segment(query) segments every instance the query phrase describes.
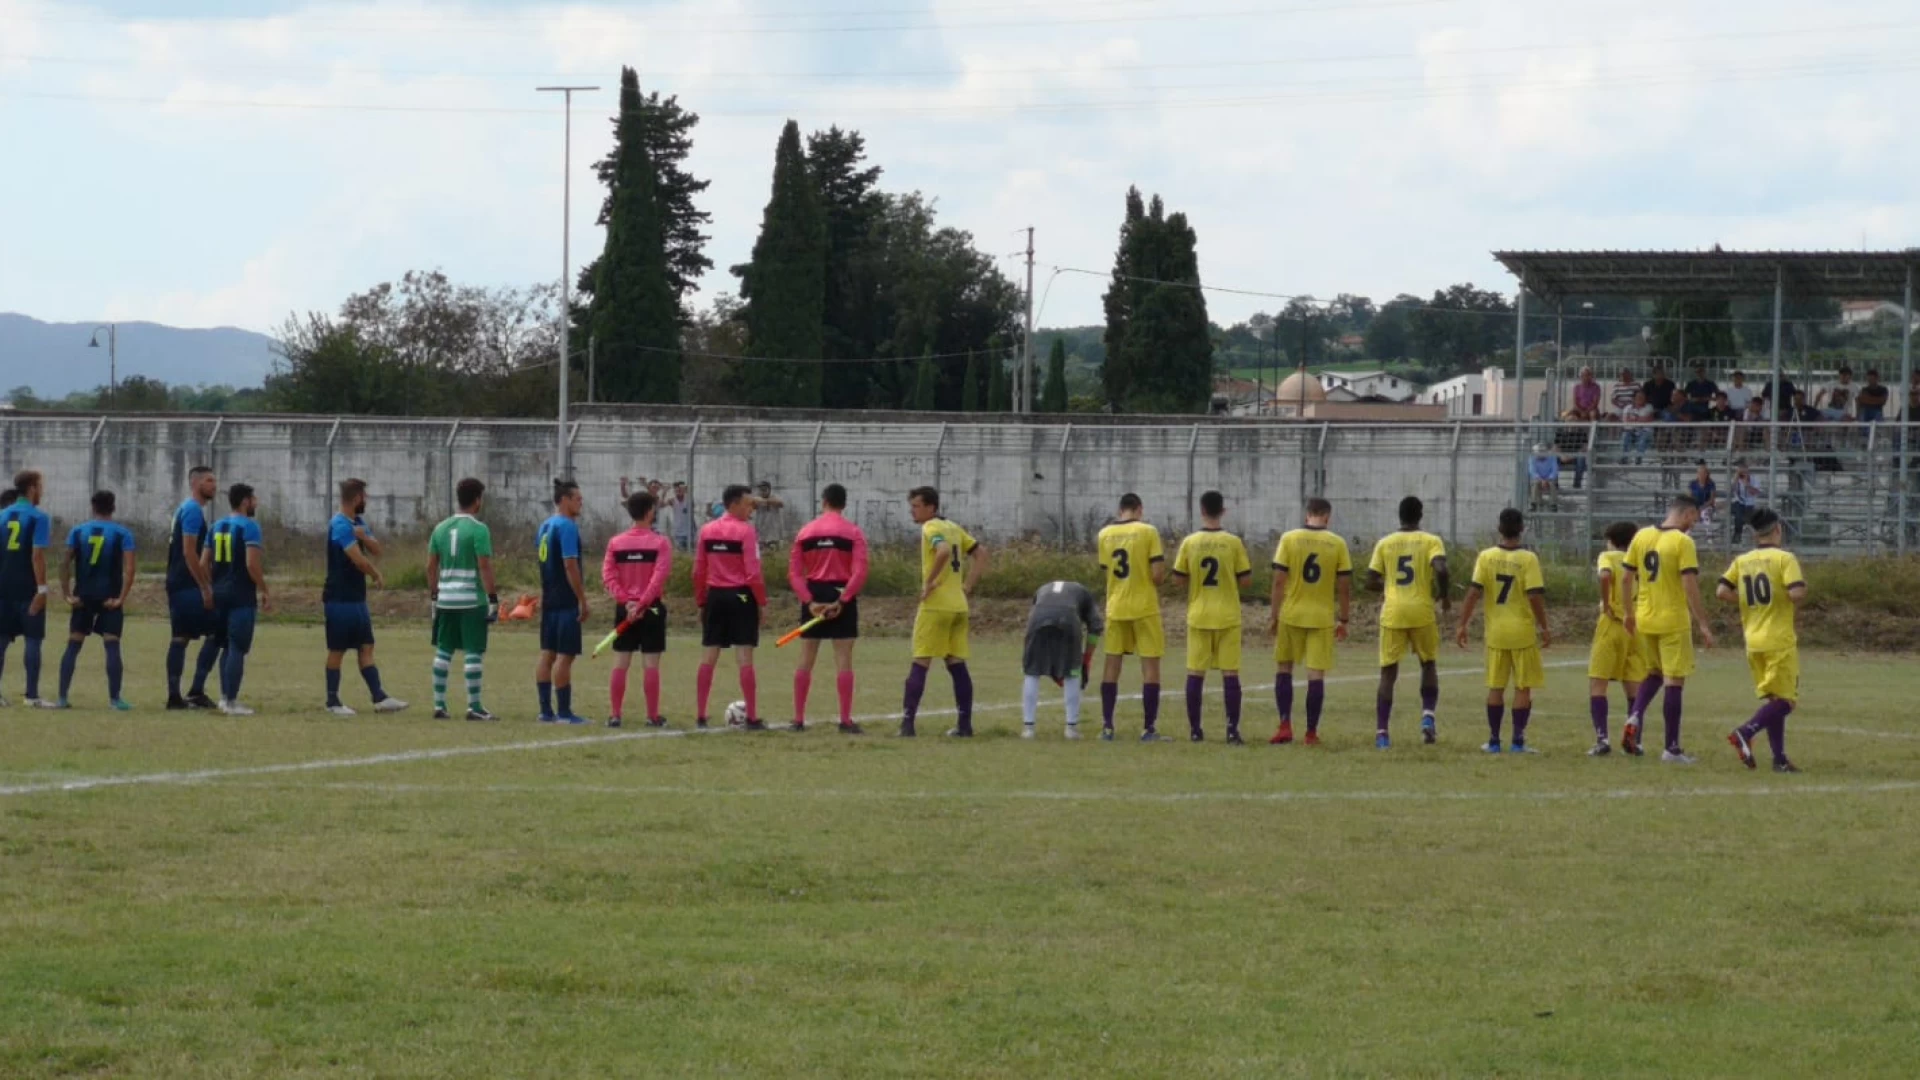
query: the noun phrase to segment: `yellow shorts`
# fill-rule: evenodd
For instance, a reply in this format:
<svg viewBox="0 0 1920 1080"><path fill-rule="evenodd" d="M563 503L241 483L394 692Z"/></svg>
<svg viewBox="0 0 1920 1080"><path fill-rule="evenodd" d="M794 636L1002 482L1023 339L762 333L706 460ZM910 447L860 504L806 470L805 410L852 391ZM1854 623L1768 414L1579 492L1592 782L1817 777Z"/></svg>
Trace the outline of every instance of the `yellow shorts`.
<svg viewBox="0 0 1920 1080"><path fill-rule="evenodd" d="M1520 649L1487 649L1487 685L1489 689L1503 689L1511 682L1518 689L1533 689L1545 686L1544 668L1540 651L1536 645Z"/></svg>
<svg viewBox="0 0 1920 1080"><path fill-rule="evenodd" d="M1767 652L1749 652L1748 658L1758 698L1776 698L1796 704L1799 676L1797 648Z"/></svg>
<svg viewBox="0 0 1920 1080"><path fill-rule="evenodd" d="M965 612L949 612L929 611L923 608L916 614L912 635L913 658L932 658L951 657L963 660L969 657L968 640L969 614Z"/></svg>
<svg viewBox="0 0 1920 1080"><path fill-rule="evenodd" d="M1647 675L1647 664L1642 642L1636 637L1627 633L1623 624L1616 620L1602 616L1596 628L1591 648L1588 674L1589 678L1635 684L1644 681Z"/></svg>
<svg viewBox="0 0 1920 1080"><path fill-rule="evenodd" d="M1332 627L1310 628L1293 626L1282 623L1277 630L1274 657L1276 664L1295 664L1312 671L1326 672L1332 670L1334 654L1334 631Z"/></svg>
<svg viewBox="0 0 1920 1080"><path fill-rule="evenodd" d="M1159 659L1165 654L1165 640L1162 619L1157 613L1148 618L1109 621L1102 646L1107 655L1137 655L1143 658Z"/></svg>
<svg viewBox="0 0 1920 1080"><path fill-rule="evenodd" d="M1690 628L1671 633L1657 634L1641 633L1640 644L1648 668L1661 674L1668 679L1689 677L1696 669L1694 646Z"/></svg>
<svg viewBox="0 0 1920 1080"><path fill-rule="evenodd" d="M1439 627L1435 624L1422 627L1398 629L1381 628L1379 639L1379 657L1381 667L1397 665L1410 649L1423 664L1437 661L1440 645Z"/></svg>
<svg viewBox="0 0 1920 1080"><path fill-rule="evenodd" d="M1239 671L1241 666L1242 628L1236 627L1217 629L1196 629L1190 627L1187 632L1187 669L1191 672L1205 672L1210 670Z"/></svg>

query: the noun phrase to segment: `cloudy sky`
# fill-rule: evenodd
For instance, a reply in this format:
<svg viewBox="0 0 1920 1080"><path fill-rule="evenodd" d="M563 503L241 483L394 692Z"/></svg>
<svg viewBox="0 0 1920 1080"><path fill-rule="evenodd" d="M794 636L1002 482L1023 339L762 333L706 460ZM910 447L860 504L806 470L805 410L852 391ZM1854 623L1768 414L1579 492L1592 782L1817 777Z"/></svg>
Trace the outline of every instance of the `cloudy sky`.
<svg viewBox="0 0 1920 1080"><path fill-rule="evenodd" d="M0 308L52 320L136 319L269 330L292 310L333 309L347 293L413 269L439 267L460 282L520 285L559 274L562 167L560 103L536 84L599 83L604 90L575 99L573 264L599 249L590 163L605 152L621 64L703 115L690 168L713 182L703 205L714 214L709 293L732 287L724 268L747 257L766 197L773 146L783 120L861 129L889 188L923 190L995 255L1018 250L1022 226L1037 226L1044 325L1098 321L1100 280L1052 268L1107 268L1127 184L1158 192L1195 221L1208 284L1291 294L1427 292L1459 279L1509 288L1487 253L1495 247L1893 247L1920 244L1920 122L1909 116L1920 78L1920 13L1910 1L1814 4L1753 0L676 0L627 4L320 0L0 0ZM1274 302L1216 291L1212 315L1230 322Z"/></svg>

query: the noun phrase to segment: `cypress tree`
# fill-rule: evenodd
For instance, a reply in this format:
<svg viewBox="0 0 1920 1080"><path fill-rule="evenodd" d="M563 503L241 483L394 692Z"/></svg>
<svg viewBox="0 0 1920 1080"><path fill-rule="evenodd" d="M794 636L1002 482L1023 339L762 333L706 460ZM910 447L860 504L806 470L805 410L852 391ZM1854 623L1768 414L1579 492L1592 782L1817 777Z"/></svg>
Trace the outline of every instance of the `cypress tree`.
<svg viewBox="0 0 1920 1080"><path fill-rule="evenodd" d="M1011 412L1011 388L1005 368L1004 358L996 353L988 358L988 379L987 400L984 412Z"/></svg>
<svg viewBox="0 0 1920 1080"><path fill-rule="evenodd" d="M962 387L961 408L963 412L980 412L979 397L980 371L977 353L969 349L967 355Z"/></svg>
<svg viewBox="0 0 1920 1080"><path fill-rule="evenodd" d="M1143 206L1138 189L1130 189L1113 278L1105 298L1107 356L1103 365L1103 382L1112 406L1125 411L1203 412L1211 396L1212 343L1197 265L1197 237L1183 213L1168 215L1158 195Z"/></svg>
<svg viewBox="0 0 1920 1080"><path fill-rule="evenodd" d="M827 247L825 215L802 147L797 123L788 120L777 143L771 198L765 209L761 231L749 263L734 270L740 276L748 339L747 356L811 360L822 358ZM757 363L743 363L736 389L745 404L817 408L821 401L822 369L820 364Z"/></svg>
<svg viewBox="0 0 1920 1080"><path fill-rule="evenodd" d="M678 401L681 375L680 309L669 268L657 181L657 168L647 146L648 116L632 69L623 74L620 117L617 123L604 249L594 268L592 298L587 310L587 323L595 344L597 382L606 400L668 402Z"/></svg>
<svg viewBox="0 0 1920 1080"><path fill-rule="evenodd" d="M913 409L920 411L934 411L936 406L937 370L930 354L919 360L913 400Z"/></svg>
<svg viewBox="0 0 1920 1080"><path fill-rule="evenodd" d="M1051 413L1065 413L1068 407L1068 394L1066 380L1066 351L1063 339L1056 337L1049 353L1047 374L1042 395L1040 411Z"/></svg>

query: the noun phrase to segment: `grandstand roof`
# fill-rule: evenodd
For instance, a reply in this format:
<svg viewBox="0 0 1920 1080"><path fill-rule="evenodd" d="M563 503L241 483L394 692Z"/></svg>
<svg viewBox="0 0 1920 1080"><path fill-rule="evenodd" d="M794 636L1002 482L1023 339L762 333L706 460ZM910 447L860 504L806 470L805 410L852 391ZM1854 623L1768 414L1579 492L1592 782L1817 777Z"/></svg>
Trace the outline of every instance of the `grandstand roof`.
<svg viewBox="0 0 1920 1080"><path fill-rule="evenodd" d="M1777 274L1783 274L1787 295L1802 298L1852 299L1901 296L1912 276L1920 279L1920 249L1870 252L1735 252L1716 249L1693 252L1628 251L1501 251L1493 255L1534 294L1551 300L1574 296L1619 295L1653 299L1760 297L1773 294Z"/></svg>

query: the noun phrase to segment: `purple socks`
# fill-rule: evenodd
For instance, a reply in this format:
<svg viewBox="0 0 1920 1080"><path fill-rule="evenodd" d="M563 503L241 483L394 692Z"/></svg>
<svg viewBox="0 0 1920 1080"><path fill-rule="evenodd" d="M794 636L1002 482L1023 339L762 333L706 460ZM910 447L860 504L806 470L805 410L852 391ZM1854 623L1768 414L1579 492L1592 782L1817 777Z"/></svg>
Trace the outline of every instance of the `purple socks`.
<svg viewBox="0 0 1920 1080"><path fill-rule="evenodd" d="M1279 717L1283 721L1290 721L1293 703L1293 681L1291 673L1282 673L1276 675L1275 692L1276 705Z"/></svg>
<svg viewBox="0 0 1920 1080"><path fill-rule="evenodd" d="M1741 735L1750 742L1764 729L1767 733L1773 752L1773 760L1777 764L1787 760L1785 748L1785 721L1794 708L1793 703L1774 697L1763 703L1750 720L1739 729Z"/></svg>
<svg viewBox="0 0 1920 1080"><path fill-rule="evenodd" d="M1242 691L1240 681L1236 674L1228 674L1223 677L1226 719L1229 732L1237 730L1241 717Z"/></svg>
<svg viewBox="0 0 1920 1080"><path fill-rule="evenodd" d="M1377 696L1376 705L1376 731L1380 734L1386 734L1389 729L1389 725L1393 704L1392 698L1388 692L1383 691Z"/></svg>
<svg viewBox="0 0 1920 1080"><path fill-rule="evenodd" d="M1664 677L1659 673L1651 673L1641 685L1635 699L1630 708L1630 716L1636 716L1644 719L1655 697L1664 685Z"/></svg>
<svg viewBox="0 0 1920 1080"><path fill-rule="evenodd" d="M971 731L971 716L973 709L973 683L965 661L947 666L951 678L958 716L958 731Z"/></svg>
<svg viewBox="0 0 1920 1080"><path fill-rule="evenodd" d="M1307 728L1309 733L1317 732L1324 703L1325 690L1323 681L1315 680L1309 682L1306 696Z"/></svg>
<svg viewBox="0 0 1920 1080"><path fill-rule="evenodd" d="M1103 728L1110 730L1113 728L1118 696L1118 684L1113 682L1103 682L1100 687L1102 710Z"/></svg>
<svg viewBox="0 0 1920 1080"><path fill-rule="evenodd" d="M1594 732L1598 741L1608 741L1608 723L1609 703L1607 697L1604 694L1590 698L1590 708Z"/></svg>
<svg viewBox="0 0 1920 1080"><path fill-rule="evenodd" d="M1516 706L1513 711L1513 744L1517 746L1524 745L1526 740L1526 729L1530 719L1531 711L1531 706L1524 707Z"/></svg>
<svg viewBox="0 0 1920 1080"><path fill-rule="evenodd" d="M1144 683L1142 689L1145 731L1156 731L1157 719L1159 710L1160 688L1159 683Z"/></svg>
<svg viewBox="0 0 1920 1080"><path fill-rule="evenodd" d="M1676 753L1680 752L1680 740L1683 699L1683 686L1669 686L1664 689L1663 710L1666 749Z"/></svg>
<svg viewBox="0 0 1920 1080"><path fill-rule="evenodd" d="M1491 742L1496 743L1500 741L1505 708L1504 704L1500 705L1488 704L1486 710Z"/></svg>
<svg viewBox="0 0 1920 1080"><path fill-rule="evenodd" d="M904 725L910 730L915 720L925 690L927 679L927 668L917 664L912 664L906 681L902 713Z"/></svg>
<svg viewBox="0 0 1920 1080"><path fill-rule="evenodd" d="M1205 682L1204 676L1189 673L1186 682L1185 702L1190 731L1200 732L1202 724L1202 698Z"/></svg>
<svg viewBox="0 0 1920 1080"><path fill-rule="evenodd" d="M1437 682L1432 685L1422 685L1420 693L1423 713L1432 713L1436 710L1439 692Z"/></svg>

